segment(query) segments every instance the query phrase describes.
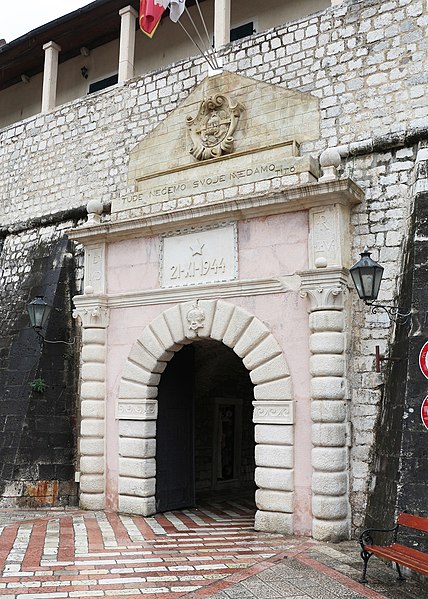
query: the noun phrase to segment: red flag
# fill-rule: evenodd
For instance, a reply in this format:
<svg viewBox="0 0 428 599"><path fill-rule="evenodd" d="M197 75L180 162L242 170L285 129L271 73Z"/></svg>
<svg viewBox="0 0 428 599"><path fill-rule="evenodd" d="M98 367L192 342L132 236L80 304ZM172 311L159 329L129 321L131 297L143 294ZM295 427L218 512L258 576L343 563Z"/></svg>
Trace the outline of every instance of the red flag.
<svg viewBox="0 0 428 599"><path fill-rule="evenodd" d="M140 8L139 17L140 29L147 35L152 38L160 21L165 9L162 5L155 4L154 0L140 0Z"/></svg>

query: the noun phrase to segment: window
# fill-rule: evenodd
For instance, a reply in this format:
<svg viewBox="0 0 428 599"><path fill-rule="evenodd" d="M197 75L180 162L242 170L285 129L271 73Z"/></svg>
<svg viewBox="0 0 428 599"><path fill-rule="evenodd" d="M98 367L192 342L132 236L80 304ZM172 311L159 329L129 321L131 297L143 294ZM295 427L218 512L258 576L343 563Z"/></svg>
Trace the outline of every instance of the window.
<svg viewBox="0 0 428 599"><path fill-rule="evenodd" d="M118 80L118 75L116 74L112 76L111 76L90 84L89 87L88 94L90 94L101 90L114 85L117 84Z"/></svg>
<svg viewBox="0 0 428 599"><path fill-rule="evenodd" d="M252 35L255 31L253 22L250 22L231 29L230 32L230 41L232 42L245 37Z"/></svg>

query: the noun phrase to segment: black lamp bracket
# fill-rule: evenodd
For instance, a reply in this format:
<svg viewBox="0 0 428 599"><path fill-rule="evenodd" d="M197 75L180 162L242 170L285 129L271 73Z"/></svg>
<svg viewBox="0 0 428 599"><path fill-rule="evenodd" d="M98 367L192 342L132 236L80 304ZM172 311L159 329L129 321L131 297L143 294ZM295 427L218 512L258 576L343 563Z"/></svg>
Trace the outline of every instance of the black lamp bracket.
<svg viewBox="0 0 428 599"><path fill-rule="evenodd" d="M43 335L40 328L38 327L32 327L33 329L36 333L38 337L41 350L43 347L44 343L55 344L63 344L71 346L75 344L75 338L70 342L68 342L60 340L47 340Z"/></svg>
<svg viewBox="0 0 428 599"><path fill-rule="evenodd" d="M386 312L390 320L395 322L400 325L403 325L407 323L413 311L405 311L405 309L397 306L390 306L379 304L375 304L370 302L366 302L367 305L371 307L371 313L376 314L380 311Z"/></svg>

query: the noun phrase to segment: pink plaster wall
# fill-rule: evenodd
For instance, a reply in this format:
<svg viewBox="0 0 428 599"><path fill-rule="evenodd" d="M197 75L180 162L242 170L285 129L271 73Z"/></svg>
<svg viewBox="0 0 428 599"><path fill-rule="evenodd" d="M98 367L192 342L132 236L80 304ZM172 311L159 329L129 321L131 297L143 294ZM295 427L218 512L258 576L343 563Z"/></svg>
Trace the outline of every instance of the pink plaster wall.
<svg viewBox="0 0 428 599"><path fill-rule="evenodd" d="M107 287L108 293L124 292L129 291L137 291L145 289L151 289L159 287L159 260L160 240L158 236L153 237L146 237L123 241L117 243L109 244L107 252Z"/></svg>
<svg viewBox="0 0 428 599"><path fill-rule="evenodd" d="M272 277L281 275L292 274L296 271L306 269L308 260L307 253L308 217L306 211L260 218L238 222L239 274L240 279ZM120 293L159 288L159 267L160 239L158 235L117 242L108 245L107 256L107 293Z"/></svg>
<svg viewBox="0 0 428 599"><path fill-rule="evenodd" d="M307 212L301 212L254 219L238 223L239 265L239 277L244 279L253 278L273 277L285 274L292 274L296 271L306 269L308 264L307 251L308 219Z"/></svg>
<svg viewBox="0 0 428 599"><path fill-rule="evenodd" d="M311 528L311 418L310 414L309 333L307 303L296 291L288 291L282 294L276 294L230 298L226 300L249 311L266 324L282 348L292 376L295 404L295 513L294 518L295 534L309 535ZM303 212L254 219L238 223L239 279L260 278L288 275L307 268L308 212ZM115 407L122 370L132 346L147 325L159 314L173 305L170 304L111 309L108 332L107 385L108 400L107 411L107 493L108 507L116 509L118 440ZM159 288L159 269L158 256L160 243L158 236L115 243L109 246L107 274L108 293L120 293L141 290ZM187 301L185 290L182 301Z"/></svg>

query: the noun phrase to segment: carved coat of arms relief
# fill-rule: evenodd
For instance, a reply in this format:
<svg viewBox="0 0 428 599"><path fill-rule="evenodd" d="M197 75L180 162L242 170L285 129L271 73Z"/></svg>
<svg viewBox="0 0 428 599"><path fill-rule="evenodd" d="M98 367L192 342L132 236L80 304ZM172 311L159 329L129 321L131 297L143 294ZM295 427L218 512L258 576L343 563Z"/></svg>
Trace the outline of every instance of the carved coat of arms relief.
<svg viewBox="0 0 428 599"><path fill-rule="evenodd" d="M238 124L240 116L245 107L241 103L233 101L225 95L217 94L204 99L201 103L197 116L195 117L187 116L187 122L192 142L192 146L189 152L198 160L205 160L218 157L224 154L228 154L233 151L234 141L233 135Z"/></svg>

